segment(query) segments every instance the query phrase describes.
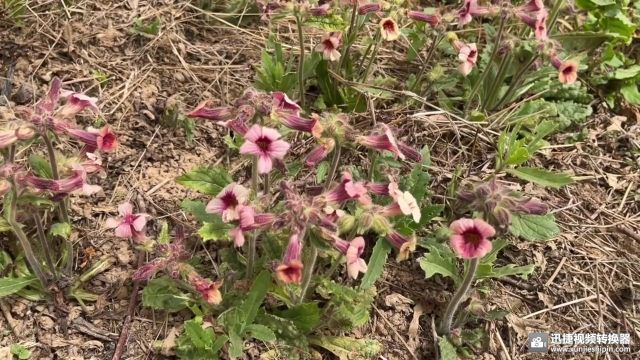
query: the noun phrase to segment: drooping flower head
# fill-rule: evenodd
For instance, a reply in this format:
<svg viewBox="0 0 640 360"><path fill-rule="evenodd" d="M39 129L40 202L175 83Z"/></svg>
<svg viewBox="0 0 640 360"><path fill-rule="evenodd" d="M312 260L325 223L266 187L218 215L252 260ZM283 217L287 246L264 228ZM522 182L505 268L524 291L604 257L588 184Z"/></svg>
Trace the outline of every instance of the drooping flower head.
<svg viewBox="0 0 640 360"><path fill-rule="evenodd" d="M100 129L88 128L87 130L83 130L74 128L67 128L66 130L67 134L85 144L84 152L93 152L97 150L105 152L112 152L116 150L118 146L117 138L115 134L108 125L106 125Z"/></svg>
<svg viewBox="0 0 640 360"><path fill-rule="evenodd" d="M399 38L401 34L398 25L394 19L390 17L387 17L380 20L379 27L380 34L383 39L387 41L393 41Z"/></svg>
<svg viewBox="0 0 640 360"><path fill-rule="evenodd" d="M239 219L239 211L240 207L246 204L249 198L250 190L234 182L229 184L219 192L217 196L208 203L205 210L209 213L217 214L221 214L223 222L227 223Z"/></svg>
<svg viewBox="0 0 640 360"><path fill-rule="evenodd" d="M409 11L407 14L408 17L415 21L428 23L431 27L436 27L440 21L440 20L439 16L419 11Z"/></svg>
<svg viewBox="0 0 640 360"><path fill-rule="evenodd" d="M230 119L233 115L232 108L227 106L220 107L216 107L212 108L207 106L209 101L204 101L198 104L196 108L190 112L186 114L189 117L193 117L200 118L217 121L222 121Z"/></svg>
<svg viewBox="0 0 640 360"><path fill-rule="evenodd" d="M321 5L309 9L309 13L314 16L326 16L329 14L330 6L330 2L328 2Z"/></svg>
<svg viewBox="0 0 640 360"><path fill-rule="evenodd" d="M416 223L419 223L421 218L421 211L414 196L408 191L404 191L400 190L397 183L391 182L388 186L388 193L394 201L393 203L385 207L382 214L386 216L406 215L410 215Z"/></svg>
<svg viewBox="0 0 640 360"><path fill-rule="evenodd" d="M415 235L409 238L405 236L394 230L391 230L387 235L386 239L397 249L398 253L396 259L398 261L402 261L408 259L412 252L415 252L417 240Z"/></svg>
<svg viewBox="0 0 640 360"><path fill-rule="evenodd" d="M276 271L278 277L282 282L299 284L302 279L302 275L303 265L301 261L302 242L300 231L294 231L290 237L283 259L281 264L277 266Z"/></svg>
<svg viewBox="0 0 640 360"><path fill-rule="evenodd" d="M382 9L382 5L378 3L367 3L369 4L364 4L359 6L358 9L358 14L361 15L367 15L367 14L380 12Z"/></svg>
<svg viewBox="0 0 640 360"><path fill-rule="evenodd" d="M97 185L92 185L87 182L87 171L79 164L74 164L72 172L70 176L55 180L46 178L42 178L30 175L24 177L23 182L36 189L41 190L50 191L58 195L64 195L72 193L81 193L85 195L91 195L100 191L101 187Z"/></svg>
<svg viewBox="0 0 640 360"><path fill-rule="evenodd" d="M219 304L222 300L222 295L219 289L222 285L222 281L214 282L201 276L194 270L187 274L186 279L189 284L193 287L196 292L200 293L203 298L207 303L212 304Z"/></svg>
<svg viewBox="0 0 640 360"><path fill-rule="evenodd" d="M325 35L324 35L320 42L315 46L315 51L321 53L324 60L333 61L337 61L340 59L341 55L338 49L341 45L342 33L340 32L331 32Z"/></svg>
<svg viewBox="0 0 640 360"><path fill-rule="evenodd" d="M452 44L458 51L458 58L461 63L459 66L459 71L465 76L469 74L475 66L478 58L478 53L477 48L475 43L469 43L467 44L457 40Z"/></svg>
<svg viewBox="0 0 640 360"><path fill-rule="evenodd" d="M335 145L335 141L331 138L322 138L318 140L319 144L308 154L305 160L305 166L309 167L313 167L315 166L327 157L330 152L334 149Z"/></svg>
<svg viewBox="0 0 640 360"><path fill-rule="evenodd" d="M257 125L253 125L245 135L245 141L240 149L240 153L253 155L258 158L258 173L263 174L268 173L273 169L273 159L283 159L289 149L290 145L285 141L279 140L281 136L276 129L261 126Z"/></svg>
<svg viewBox="0 0 640 360"><path fill-rule="evenodd" d="M82 111L87 108L95 112L99 111L97 104L98 98L90 97L82 93L78 93L70 91L66 91L62 90L61 93L61 97L66 99L66 104L55 114L62 118L70 118L74 116Z"/></svg>
<svg viewBox="0 0 640 360"><path fill-rule="evenodd" d="M277 91L272 93L273 104L272 109L272 113L288 113L292 114L296 116L300 116L301 108L298 104L289 98L285 92Z"/></svg>
<svg viewBox="0 0 640 360"><path fill-rule="evenodd" d="M467 259L481 258L491 251L492 247L492 242L488 239L495 235L495 230L492 226L481 219L475 219L463 218L454 221L450 225L450 229L452 233L450 237L450 244L455 253L460 257Z"/></svg>
<svg viewBox="0 0 640 360"><path fill-rule="evenodd" d="M251 231L264 228L272 224L275 220L275 215L268 213L257 213L255 209L251 206L246 205L242 205L237 207L237 210L239 217L239 224L235 227L229 230L229 235L234 241L234 245L237 247L243 247L245 240L245 233Z"/></svg>
<svg viewBox="0 0 640 360"><path fill-rule="evenodd" d="M578 77L578 64L575 60L571 60L561 61L557 55L552 55L551 58L552 65L558 70L558 77L560 82L564 84L572 84L576 82Z"/></svg>
<svg viewBox="0 0 640 360"><path fill-rule="evenodd" d="M530 0L522 6L520 8L521 11L526 12L536 12L544 9L544 5L543 0Z"/></svg>
<svg viewBox="0 0 640 360"><path fill-rule="evenodd" d="M291 129L311 133L314 137L318 138L321 136L323 129L321 124L317 118L311 118L309 119L298 116L294 114L284 113L280 114L275 115L282 124Z"/></svg>
<svg viewBox="0 0 640 360"><path fill-rule="evenodd" d="M493 9L486 7L478 5L478 0L465 0L463 6L458 11L458 24L461 26L465 25L471 22L474 16L481 16L489 14L493 12Z"/></svg>
<svg viewBox="0 0 640 360"><path fill-rule="evenodd" d="M363 237L356 237L350 242L343 240L336 236L335 235L333 245L337 249L346 256L346 260L347 272L350 277L354 279L357 279L359 273L365 273L367 270L367 264L361 257L364 251L365 245L365 241Z"/></svg>
<svg viewBox="0 0 640 360"><path fill-rule="evenodd" d="M351 173L345 171L342 175L342 182L325 194L324 198L329 203L339 203L350 200L356 200L365 205L371 205L372 202L364 182L358 181L354 181Z"/></svg>
<svg viewBox="0 0 640 360"><path fill-rule="evenodd" d="M546 22L548 17L548 12L544 9L535 12L535 18L526 13L522 12L518 13L520 20L534 30L535 38L538 40L544 40L548 39Z"/></svg>
<svg viewBox="0 0 640 360"><path fill-rule="evenodd" d="M115 229L115 235L121 238L132 239L139 242L144 240L146 236L144 230L147 220L148 215L143 213L133 213L133 204L126 202L119 205L118 208L119 217L115 218L107 218L105 225L108 228Z"/></svg>
<svg viewBox="0 0 640 360"><path fill-rule="evenodd" d="M394 134L391 130L388 125L382 123L382 134L375 134L367 136L360 136L357 138L357 142L366 147L381 151L388 151L399 157L401 159L405 160L405 155L400 149L397 141Z"/></svg>

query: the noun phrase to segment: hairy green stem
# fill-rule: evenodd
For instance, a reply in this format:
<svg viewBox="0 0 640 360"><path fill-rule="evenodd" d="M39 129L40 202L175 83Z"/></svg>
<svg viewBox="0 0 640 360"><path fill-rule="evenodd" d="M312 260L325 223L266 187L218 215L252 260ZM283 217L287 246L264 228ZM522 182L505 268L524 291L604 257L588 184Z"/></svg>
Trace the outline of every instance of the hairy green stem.
<svg viewBox="0 0 640 360"><path fill-rule="evenodd" d="M9 213L7 219L7 221L13 233L18 239L24 253L27 261L33 272L39 280L45 289L48 285L48 281L43 271L40 263L36 257L30 242L27 236L22 229L21 225L16 220L16 211L18 195L16 191L16 185L12 180L12 193Z"/></svg>
<svg viewBox="0 0 640 360"><path fill-rule="evenodd" d="M508 89L494 108L500 108L505 102L509 100L513 93L520 84L523 76L529 68L535 61L539 55L536 54L532 56L528 63L521 67L517 74L513 77L510 84Z"/></svg>
<svg viewBox="0 0 640 360"><path fill-rule="evenodd" d="M461 285L453 296L447 307L439 329L439 335L448 335L450 332L453 318L461 303L465 300L467 293L471 287L479 264L479 258L470 259L466 275Z"/></svg>
<svg viewBox="0 0 640 360"><path fill-rule="evenodd" d="M469 94L467 104L465 107L465 113L467 112L472 102L473 98L481 85L483 84L485 79L489 72L489 67L492 66L496 57L504 31L506 20L506 16L502 15L500 23L499 28L494 45L491 56L488 63L487 68L485 68L480 77L474 86Z"/></svg>
<svg viewBox="0 0 640 360"><path fill-rule="evenodd" d="M44 254L47 265L50 271L53 275L56 280L58 279L58 275L51 254L52 254L52 250L45 234L42 219L38 211L34 211L33 216L34 221L36 225L37 234Z"/></svg>
<svg viewBox="0 0 640 360"><path fill-rule="evenodd" d="M499 67L493 82L490 84L490 88L489 92L485 94L486 101L483 102L481 107L482 111L486 110L488 108L491 110L495 109L494 105L497 101L498 92L504 80L507 68L511 63L512 58L511 54L505 54L500 61Z"/></svg>
<svg viewBox="0 0 640 360"><path fill-rule="evenodd" d="M341 154L341 147L339 143L337 143L334 149L329 172L327 178L325 179L324 190L327 190L330 186L336 173L338 167Z"/></svg>
<svg viewBox="0 0 640 360"><path fill-rule="evenodd" d="M300 297L298 303L302 303L306 297L313 275L314 270L316 262L318 255L318 250L313 244L309 244L310 248L309 258L305 263L302 282L301 287Z"/></svg>
<svg viewBox="0 0 640 360"><path fill-rule="evenodd" d="M345 42L341 56L339 64L339 69L341 69L345 66L346 60L348 56L350 48L352 44L352 40L351 38L354 30L357 17L358 6L358 2L356 1L353 6L352 11L350 22L350 25L347 31L347 34L345 38ZM345 73L346 76L346 70Z"/></svg>
<svg viewBox="0 0 640 360"><path fill-rule="evenodd" d="M374 61L378 51L380 42L380 32L379 29L374 37L374 40L375 44L373 50L366 68L362 76L361 82L366 82L367 79L372 65Z"/></svg>
<svg viewBox="0 0 640 360"><path fill-rule="evenodd" d="M298 13L296 16L296 20L298 32L299 47L299 51L300 55L298 65L298 77L300 97L300 105L303 109L305 106L305 94L304 71L304 59L305 55L304 42L304 37L302 25L302 16Z"/></svg>

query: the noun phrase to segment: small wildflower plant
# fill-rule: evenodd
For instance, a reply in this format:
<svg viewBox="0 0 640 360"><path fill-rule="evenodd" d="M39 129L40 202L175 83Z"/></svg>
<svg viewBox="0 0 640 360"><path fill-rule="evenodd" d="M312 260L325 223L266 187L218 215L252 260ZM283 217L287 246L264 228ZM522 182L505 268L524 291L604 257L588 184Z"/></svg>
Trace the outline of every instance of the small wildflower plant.
<svg viewBox="0 0 640 360"><path fill-rule="evenodd" d="M2 252L3 259L24 269L3 279L1 297L15 293L35 299L41 299L61 294L75 297L79 300L94 300L98 297L81 289L82 284L98 273L105 270L110 264L108 259L94 264L88 272L76 278L73 272L74 251L71 237L73 229L68 209L77 196L90 196L101 191L101 187L95 184L96 178L104 177L103 157L117 150L118 140L110 126L106 125L99 129L80 127L75 120L81 115L95 115L99 113L98 99L63 88L62 80L54 78L47 93L34 106L15 107L12 118L0 132L0 146L4 160L0 168L0 191L3 206L0 228L3 232L11 233L17 241L17 253ZM128 208L123 207L120 212L126 217L131 229L123 225L119 230L130 234L144 224L132 217ZM61 143L64 138L76 145L76 150Z"/></svg>

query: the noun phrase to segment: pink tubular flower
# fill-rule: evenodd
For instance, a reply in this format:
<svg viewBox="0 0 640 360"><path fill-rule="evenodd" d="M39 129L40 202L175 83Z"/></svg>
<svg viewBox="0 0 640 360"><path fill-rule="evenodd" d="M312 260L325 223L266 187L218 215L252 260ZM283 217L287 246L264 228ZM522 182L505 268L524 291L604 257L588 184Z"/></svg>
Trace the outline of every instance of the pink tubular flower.
<svg viewBox="0 0 640 360"><path fill-rule="evenodd" d="M435 15L428 14L424 12L418 11L409 11L407 14L408 17L415 21L424 22L429 24L429 25L433 27L437 26L440 21L440 20L439 16Z"/></svg>
<svg viewBox="0 0 640 360"><path fill-rule="evenodd" d="M239 225L229 230L229 235L234 241L234 245L237 247L243 247L245 240L245 232L256 230L271 225L275 220L275 216L268 213L257 213L253 207L249 206L238 206Z"/></svg>
<svg viewBox="0 0 640 360"><path fill-rule="evenodd" d="M408 191L401 191L396 183L393 182L389 184L389 194L395 202L390 207L397 207L401 214L407 215L411 215L413 219L416 223L419 223L421 218L421 212L416 200L412 194Z"/></svg>
<svg viewBox="0 0 640 360"><path fill-rule="evenodd" d="M221 121L228 120L232 115L232 111L231 107L219 107L211 108L207 107L208 101L202 101L196 108L190 112L186 114L189 117L194 117L217 121Z"/></svg>
<svg viewBox="0 0 640 360"><path fill-rule="evenodd" d="M283 114L276 114L277 118L279 119L282 124L291 129L299 131L307 132L311 133L314 137L319 138L323 130L321 123L315 118L308 119L292 114L285 113Z"/></svg>
<svg viewBox="0 0 640 360"><path fill-rule="evenodd" d="M81 93L77 93L70 91L62 91L61 97L66 98L66 104L55 114L63 118L71 118L85 109L88 108L95 112L99 111L97 104L97 98L91 97Z"/></svg>
<svg viewBox="0 0 640 360"><path fill-rule="evenodd" d="M400 149L397 141L394 134L391 130L386 124L382 124L383 134L377 135L362 136L358 137L357 141L364 146L367 147L382 151L386 150L392 153L397 156L404 161L405 156Z"/></svg>
<svg viewBox="0 0 640 360"><path fill-rule="evenodd" d="M548 37L546 24L548 16L548 12L543 8L535 13L535 18L525 13L518 13L519 19L535 31L534 33L537 40L546 40Z"/></svg>
<svg viewBox="0 0 640 360"><path fill-rule="evenodd" d="M36 177L34 176L26 176L23 181L28 185L36 189L50 191L59 194L65 194L81 192L85 195L91 195L96 193L101 190L100 186L88 184L86 181L87 173L85 169L80 165L74 165L73 169L73 173L71 176L57 180Z"/></svg>
<svg viewBox="0 0 640 360"><path fill-rule="evenodd" d="M459 67L459 71L465 76L469 74L475 66L477 61L478 55L476 44L474 43L465 44L465 43L456 40L454 43L454 47L458 50L458 59L462 62Z"/></svg>
<svg viewBox="0 0 640 360"><path fill-rule="evenodd" d="M364 205L371 205L372 203L371 199L363 182L354 182L351 174L345 171L343 174L341 183L332 190L325 194L325 200L330 203L340 203L349 200L357 200Z"/></svg>
<svg viewBox="0 0 640 360"><path fill-rule="evenodd" d="M413 235L410 239L394 230L387 234L386 238L398 251L396 259L398 261L402 261L408 259L412 252L415 252L417 240Z"/></svg>
<svg viewBox="0 0 640 360"><path fill-rule="evenodd" d="M347 274L355 280L360 272L365 273L367 270L367 264L361 257L364 251L365 245L364 237L356 237L350 242L341 239L335 236L333 246L346 256Z"/></svg>
<svg viewBox="0 0 640 360"><path fill-rule="evenodd" d="M96 149L105 152L112 152L116 150L118 145L117 138L108 125L107 125L100 129L89 128L87 131L79 129L71 128L66 129L67 134L86 144L85 151L88 152L94 152Z"/></svg>
<svg viewBox="0 0 640 360"><path fill-rule="evenodd" d="M285 92L277 91L272 93L273 104L272 108L272 112L283 113L288 113L292 114L296 116L300 116L301 108L298 104L289 98Z"/></svg>
<svg viewBox="0 0 640 360"><path fill-rule="evenodd" d="M315 51L322 53L323 59L330 61L337 61L340 59L341 55L338 49L341 43L342 33L338 32L330 32L323 37L320 42L315 48Z"/></svg>
<svg viewBox="0 0 640 360"><path fill-rule="evenodd" d="M279 139L281 136L276 129L261 126L257 125L253 125L245 135L245 141L240 149L240 153L253 155L258 157L258 173L263 174L268 173L273 169L273 159L283 159L290 147L288 143Z"/></svg>
<svg viewBox="0 0 640 360"><path fill-rule="evenodd" d="M397 145L401 153L408 159L418 163L421 163L423 160L422 154L414 148L402 142L398 141Z"/></svg>
<svg viewBox="0 0 640 360"><path fill-rule="evenodd" d="M320 138L319 145L314 148L307 156L305 160L305 165L308 167L313 167L326 158L330 152L334 149L335 145L335 141L331 138L326 138L321 140Z"/></svg>
<svg viewBox="0 0 640 360"><path fill-rule="evenodd" d="M578 77L578 63L573 60L561 61L556 55L552 55L551 58L552 65L558 70L559 81L564 84L572 84L576 82Z"/></svg>
<svg viewBox="0 0 640 360"><path fill-rule="evenodd" d="M278 278L283 282L288 284L291 283L299 284L302 279L302 275L303 265L300 259L301 257L302 244L299 232L294 232L291 236L281 264L277 266L276 271Z"/></svg>
<svg viewBox="0 0 640 360"><path fill-rule="evenodd" d="M456 254L461 257L466 259L481 258L491 251L492 247L492 243L487 239L495 235L495 230L492 226L481 219L475 219L463 218L455 221L450 224L450 229L453 233L450 237L450 244Z"/></svg>
<svg viewBox="0 0 640 360"><path fill-rule="evenodd" d="M249 196L250 190L234 182L229 184L219 192L217 196L208 203L205 210L208 213L221 214L223 222L227 223L239 219L239 208L247 203Z"/></svg>
<svg viewBox="0 0 640 360"><path fill-rule="evenodd" d="M16 130L7 130L5 131L0 131L0 149L3 149L8 147L15 143L19 139L16 135Z"/></svg>
<svg viewBox="0 0 640 360"><path fill-rule="evenodd" d="M222 281L214 282L201 276L194 271L191 271L187 276L187 281L203 298L207 303L212 304L219 304L222 300L222 296L219 290L222 284Z"/></svg>
<svg viewBox="0 0 640 360"><path fill-rule="evenodd" d="M390 17L386 17L381 20L379 24L380 34L383 39L387 41L392 41L397 40L400 36L400 31L398 26L395 20Z"/></svg>
<svg viewBox="0 0 640 360"><path fill-rule="evenodd" d="M544 5L543 0L529 0L529 1L518 9L524 12L536 12L544 9Z"/></svg>
<svg viewBox="0 0 640 360"><path fill-rule="evenodd" d="M36 105L36 113L40 115L45 114L52 114L56 107L58 103L61 93L62 82L58 77L54 77L51 82L49 90L46 96L39 101Z"/></svg>
<svg viewBox="0 0 640 360"><path fill-rule="evenodd" d="M327 2L327 3L314 7L309 10L310 14L314 16L327 16L329 12L330 7L330 3Z"/></svg>
<svg viewBox="0 0 640 360"><path fill-rule="evenodd" d="M358 14L361 15L365 15L371 13L378 12L382 10L382 8L381 4L377 3L370 3L368 4L364 4L359 6L358 9Z"/></svg>
<svg viewBox="0 0 640 360"><path fill-rule="evenodd" d="M465 0L462 8L458 10L458 18L459 18L458 22L460 26L468 24L472 21L473 16L481 16L489 14L493 11L487 7L482 7L478 5L478 0Z"/></svg>
<svg viewBox="0 0 640 360"><path fill-rule="evenodd" d="M120 216L117 218L109 218L106 220L105 227L115 229L115 236L128 239L131 238L136 241L141 241L145 239L145 234L144 230L147 220L147 214L141 213L133 214L133 204L126 202L118 205L118 212Z"/></svg>

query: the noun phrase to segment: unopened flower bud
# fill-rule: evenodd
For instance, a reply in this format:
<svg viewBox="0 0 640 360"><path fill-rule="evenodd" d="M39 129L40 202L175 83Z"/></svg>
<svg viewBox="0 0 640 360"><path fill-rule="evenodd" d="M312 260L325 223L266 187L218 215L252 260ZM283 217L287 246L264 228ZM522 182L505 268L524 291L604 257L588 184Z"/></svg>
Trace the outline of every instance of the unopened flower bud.
<svg viewBox="0 0 640 360"><path fill-rule="evenodd" d="M35 132L33 128L26 126L22 126L17 129L16 129L15 133L16 137L20 140L27 140L32 139L35 134Z"/></svg>
<svg viewBox="0 0 640 360"><path fill-rule="evenodd" d="M385 235L388 234L391 229L391 224L387 218L381 215L377 214L373 216L372 221L372 225L371 227L373 231L381 235Z"/></svg>
<svg viewBox="0 0 640 360"><path fill-rule="evenodd" d="M347 214L344 215L340 217L339 217L337 222L338 228L340 234L344 234L350 232L354 227L356 223L356 219L353 215Z"/></svg>
<svg viewBox="0 0 640 360"><path fill-rule="evenodd" d="M492 213L492 214L495 219L499 228L507 228L510 224L512 220L512 216L511 212L507 209L501 206L496 206Z"/></svg>
<svg viewBox="0 0 640 360"><path fill-rule="evenodd" d="M456 33L454 32L448 32L446 35L447 39L450 43L454 43L454 42L458 41L458 37Z"/></svg>
<svg viewBox="0 0 640 360"><path fill-rule="evenodd" d="M518 205L518 210L530 214L539 214L537 215L545 214L548 210L546 205L537 198L530 198L525 202Z"/></svg>
<svg viewBox="0 0 640 360"><path fill-rule="evenodd" d="M373 222L373 217L370 213L366 213L361 215L361 216L357 218L357 233L362 234L366 233L369 229L371 229Z"/></svg>
<svg viewBox="0 0 640 360"><path fill-rule="evenodd" d="M367 4L361 5L358 9L359 16L360 15L365 15L374 12L378 12L382 10L382 6L380 4L376 3L369 3L371 4Z"/></svg>

